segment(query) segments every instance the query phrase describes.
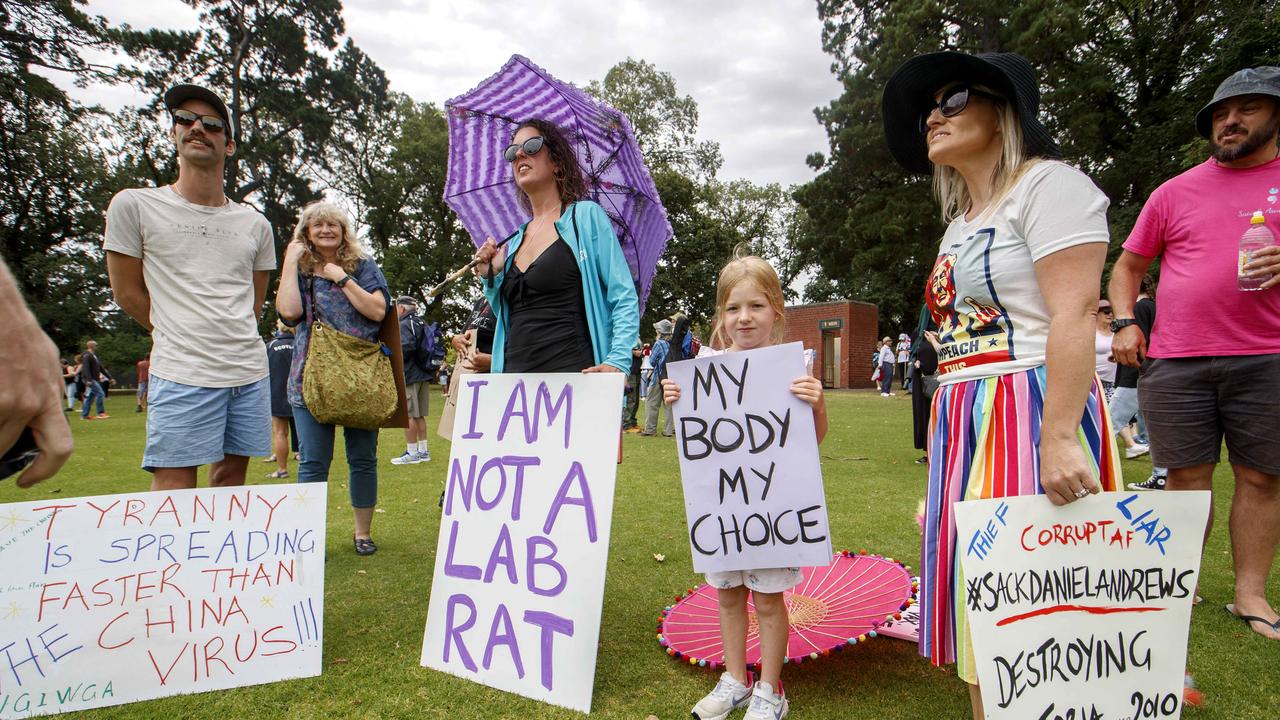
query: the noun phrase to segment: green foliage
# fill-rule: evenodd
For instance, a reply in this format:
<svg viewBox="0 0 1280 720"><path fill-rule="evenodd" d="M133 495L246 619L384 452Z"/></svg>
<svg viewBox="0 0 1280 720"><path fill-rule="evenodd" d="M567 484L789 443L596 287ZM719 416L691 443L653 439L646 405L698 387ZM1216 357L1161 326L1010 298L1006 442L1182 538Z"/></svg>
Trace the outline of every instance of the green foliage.
<svg viewBox="0 0 1280 720"><path fill-rule="evenodd" d="M812 224L798 239L797 250L818 258L818 272L807 292L814 299L852 297L879 303L882 332L902 330L913 322L943 229L926 178L909 177L891 158L884 143L879 104L884 85L900 63L917 54L947 49L970 52L1011 51L1026 56L1038 70L1043 97L1041 115L1063 148L1066 159L1088 173L1111 200L1112 254L1116 255L1148 194L1162 181L1205 158L1205 144L1196 136L1192 118L1222 79L1240 67L1277 63L1280 53L1280 4L1272 0L1183 1L1153 0L1125 3L1104 0L939 2L935 0L852 2L822 0L817 6L823 25L823 43L845 88L841 97L816 113L829 134L830 154L809 159L823 173L795 193Z"/></svg>

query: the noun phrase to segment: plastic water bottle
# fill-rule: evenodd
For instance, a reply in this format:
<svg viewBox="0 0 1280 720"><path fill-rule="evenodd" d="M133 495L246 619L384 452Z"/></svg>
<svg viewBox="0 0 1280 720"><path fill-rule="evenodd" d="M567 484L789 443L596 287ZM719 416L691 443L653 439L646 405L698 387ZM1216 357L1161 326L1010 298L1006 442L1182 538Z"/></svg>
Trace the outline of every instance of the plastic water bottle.
<svg viewBox="0 0 1280 720"><path fill-rule="evenodd" d="M1269 278L1264 276L1256 277L1250 277L1246 275L1245 267L1252 259L1255 252L1263 248L1274 246L1276 242L1275 237L1270 229L1266 226L1263 211L1255 211L1250 221L1250 227L1241 237L1239 241L1238 264L1238 287L1240 291L1258 291Z"/></svg>

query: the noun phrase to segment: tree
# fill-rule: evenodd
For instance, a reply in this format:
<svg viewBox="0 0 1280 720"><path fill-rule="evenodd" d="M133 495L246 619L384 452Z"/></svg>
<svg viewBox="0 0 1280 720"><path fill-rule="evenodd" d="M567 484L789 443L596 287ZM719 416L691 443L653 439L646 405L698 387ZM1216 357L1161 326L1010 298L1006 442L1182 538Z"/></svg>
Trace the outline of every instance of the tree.
<svg viewBox="0 0 1280 720"><path fill-rule="evenodd" d="M820 259L817 273L807 292L816 298L846 296L878 302L885 332L910 326L922 300L924 282L944 229L925 178L910 177L895 164L884 145L879 104L883 87L896 67L913 55L947 48L969 52L1010 51L1025 55L1039 71L1043 98L1041 115L1062 145L1066 159L1089 173L1110 198L1114 255L1150 191L1165 179L1205 156L1190 120L1221 79L1239 67L1276 62L1280 32L1276 1L1081 0L1024 2L911 0L858 2L821 0L817 8L823 24L823 43L845 88L841 97L815 113L829 133L830 153L809 158L820 175L795 193L811 224L798 238L799 249Z"/></svg>
<svg viewBox="0 0 1280 720"><path fill-rule="evenodd" d="M98 115L72 102L58 86L36 71L68 73L79 81L112 77L113 69L84 61L81 52L110 48L105 22L88 16L77 7L84 2L69 0L46 1L0 0L0 255L12 269L21 291L48 334L63 351L73 349L98 329L98 312L107 294L99 246L102 229L101 208L109 194L109 167L104 154L89 141L103 126Z"/></svg>

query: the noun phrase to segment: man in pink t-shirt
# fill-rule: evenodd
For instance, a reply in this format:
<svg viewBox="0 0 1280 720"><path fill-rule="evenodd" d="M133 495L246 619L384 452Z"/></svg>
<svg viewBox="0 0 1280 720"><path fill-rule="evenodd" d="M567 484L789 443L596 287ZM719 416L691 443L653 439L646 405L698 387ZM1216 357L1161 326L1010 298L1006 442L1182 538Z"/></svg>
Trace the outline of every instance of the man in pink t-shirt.
<svg viewBox="0 0 1280 720"><path fill-rule="evenodd" d="M1113 270L1108 293L1115 310L1113 352L1118 362L1144 370L1138 385L1140 408L1150 430L1152 463L1169 467L1167 490L1210 490L1224 435L1236 481L1230 523L1236 580L1234 602L1226 608L1262 636L1280 640L1280 617L1265 598L1266 582L1280 538L1280 414L1275 406L1280 391L1280 247L1257 251L1241 270L1238 249L1240 236L1251 227L1250 220L1259 210L1272 233L1280 237L1280 67L1259 67L1238 71L1219 86L1212 100L1196 116L1197 131L1209 140L1212 157L1160 186L1148 199ZM1135 322L1133 308L1143 274L1156 256L1162 258L1156 305L1160 308L1148 342ZM1260 290L1239 290L1239 273L1265 279Z"/></svg>

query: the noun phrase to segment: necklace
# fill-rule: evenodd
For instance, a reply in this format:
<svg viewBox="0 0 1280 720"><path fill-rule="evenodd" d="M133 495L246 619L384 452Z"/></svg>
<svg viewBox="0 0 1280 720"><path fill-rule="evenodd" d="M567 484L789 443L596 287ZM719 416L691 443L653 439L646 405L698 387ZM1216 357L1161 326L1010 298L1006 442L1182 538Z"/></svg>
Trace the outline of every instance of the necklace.
<svg viewBox="0 0 1280 720"><path fill-rule="evenodd" d="M169 185L169 186L172 191L181 198L189 203L199 205L201 203L194 203L179 191L176 182ZM218 205L212 206L205 206L208 207L222 207L228 204L229 200L223 193L221 200L222 200Z"/></svg>

